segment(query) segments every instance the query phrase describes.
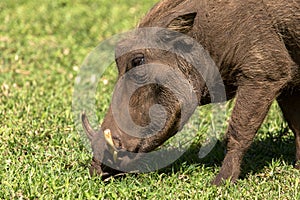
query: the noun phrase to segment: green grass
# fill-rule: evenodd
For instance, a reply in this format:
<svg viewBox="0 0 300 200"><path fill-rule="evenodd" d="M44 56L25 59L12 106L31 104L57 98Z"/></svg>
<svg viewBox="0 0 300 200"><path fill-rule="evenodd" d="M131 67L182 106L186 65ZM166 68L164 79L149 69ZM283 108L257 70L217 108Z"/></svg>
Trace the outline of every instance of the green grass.
<svg viewBox="0 0 300 200"><path fill-rule="evenodd" d="M157 0L78 0L74 1L60 0L55 1L29 0L0 0L0 7L0 161L0 199L164 199L300 199L300 173L293 169L294 147L293 136L287 129L275 104L245 158L241 178L236 185L226 184L218 188L210 185L210 182L217 173L223 157L223 149L220 144L204 159L198 160L196 148L192 148L177 162L162 171L136 175L129 175L121 179L112 179L104 184L99 177L90 177L88 171L91 155L89 151L82 142L75 128L72 115L72 95L74 82L79 67L87 54L102 40L115 34L129 30L137 24L138 20ZM100 121L108 106L114 79L116 75L114 70L108 72L103 78L109 80L107 87L100 87L98 103Z"/></svg>

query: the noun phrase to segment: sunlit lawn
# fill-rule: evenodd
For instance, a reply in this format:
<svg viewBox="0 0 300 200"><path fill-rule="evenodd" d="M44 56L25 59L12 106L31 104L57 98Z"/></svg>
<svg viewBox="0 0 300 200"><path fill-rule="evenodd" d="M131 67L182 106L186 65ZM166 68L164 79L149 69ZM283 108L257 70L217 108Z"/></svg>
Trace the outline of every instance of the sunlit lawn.
<svg viewBox="0 0 300 200"><path fill-rule="evenodd" d="M241 177L235 186L227 184L218 188L209 183L218 172L223 156L223 148L221 143L204 159L197 159L197 148L193 147L177 162L162 171L136 175L128 175L121 179L112 179L104 184L99 177L90 177L88 171L91 155L88 148L83 144L80 136L75 129L72 113L72 95L75 78L86 55L104 39L118 33L132 29L138 21L157 0L90 0L60 1L0 0L0 160L0 199L148 199L300 199L300 173L293 169L294 149L293 136L282 119L276 103L258 134L253 145L245 157ZM102 119L109 104L111 93L116 76L116 70L110 69L101 80L97 97L99 121ZM100 85L104 80L109 83Z"/></svg>

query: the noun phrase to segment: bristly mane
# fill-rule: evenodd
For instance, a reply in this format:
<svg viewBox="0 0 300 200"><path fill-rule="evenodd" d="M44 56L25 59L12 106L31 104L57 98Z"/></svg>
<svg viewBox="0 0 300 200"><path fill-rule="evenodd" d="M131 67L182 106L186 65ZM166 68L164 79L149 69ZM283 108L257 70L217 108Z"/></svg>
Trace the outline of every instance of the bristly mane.
<svg viewBox="0 0 300 200"><path fill-rule="evenodd" d="M158 2L146 15L140 22L139 21L138 27L147 27L151 26L151 22L156 21L160 21L161 17L166 15L166 11L168 10L172 10L176 7L183 3L184 3L189 0L174 0L172 1L165 0ZM163 10L162 8L163 6Z"/></svg>

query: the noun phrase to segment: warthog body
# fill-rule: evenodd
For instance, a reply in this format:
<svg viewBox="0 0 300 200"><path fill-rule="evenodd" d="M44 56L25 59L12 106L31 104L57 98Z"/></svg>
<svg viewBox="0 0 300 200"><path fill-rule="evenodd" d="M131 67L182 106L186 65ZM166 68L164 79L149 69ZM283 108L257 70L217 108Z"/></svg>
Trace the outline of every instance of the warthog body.
<svg viewBox="0 0 300 200"><path fill-rule="evenodd" d="M233 182L239 177L242 158L245 152L249 147L256 133L263 121L273 101L277 100L285 118L295 135L296 145L296 161L300 160L300 74L299 70L300 62L300 0L164 0L154 6L146 16L140 21L139 28L148 27L161 27L182 33L191 37L201 44L209 53L218 68L225 86L227 99L236 98L235 103L229 123L227 133L227 152L221 170L212 183L219 185L222 180L229 179ZM160 104L166 108L166 121L163 129L151 137L139 138L126 133L119 128L114 120L112 109L110 108L101 127L102 130L110 129L112 138L105 140L91 129L85 116L83 114L83 124L91 141L94 155L91 171L103 175L110 175L111 171L106 172L101 163L101 157L99 152L109 141L116 151L143 152L149 152L161 145L181 128L179 124L181 104L168 89L155 84L150 84L137 90L130 99L130 114L134 122L142 127L150 123L149 108L153 105ZM206 85L200 74L181 58L171 53L153 49L141 49L121 55L116 60L120 78L131 69L149 63L159 63L174 67L180 70L193 86L198 100L198 106L210 103L210 95ZM128 45L134 45L134 38L124 42L117 48L124 48ZM159 73L163 75L163 70ZM122 94L126 96L126 91Z"/></svg>

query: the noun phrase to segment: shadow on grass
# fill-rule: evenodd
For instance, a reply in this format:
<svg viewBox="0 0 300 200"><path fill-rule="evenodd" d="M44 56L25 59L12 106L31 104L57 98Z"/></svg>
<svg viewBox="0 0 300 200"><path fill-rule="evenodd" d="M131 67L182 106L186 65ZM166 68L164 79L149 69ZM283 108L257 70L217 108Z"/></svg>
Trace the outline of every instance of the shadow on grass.
<svg viewBox="0 0 300 200"><path fill-rule="evenodd" d="M241 175L241 179L245 178L249 173L257 173L263 170L267 165L268 167L273 160L280 160L284 161L287 165L294 165L295 161L295 142L293 137L285 138L274 137L270 137L260 141L254 141L251 147L245 155L243 161Z"/></svg>
<svg viewBox="0 0 300 200"><path fill-rule="evenodd" d="M260 172L274 160L283 160L286 164L290 165L294 165L295 151L295 145L294 138L291 136L287 137L271 136L270 135L266 138L262 139L256 139L252 144L250 148L244 156L243 161L241 168L241 174L240 179L246 178L249 173L255 174ZM221 142L219 141L212 150L206 157L202 159L198 158L199 146L195 144L191 146L189 150L185 152L183 156L167 168L161 170L159 171L168 174L176 172L182 169L181 164L184 163L188 166L193 164L200 165L204 165L204 167L210 168L221 167L222 162L225 156L225 151L226 147L225 142Z"/></svg>
<svg viewBox="0 0 300 200"><path fill-rule="evenodd" d="M239 179L245 179L250 174L256 174L262 171L265 167L269 166L272 161L277 160L281 160L289 165L293 165L295 156L295 144L293 136L287 136L281 137L281 134L272 137L270 133L269 136L263 139L259 138L255 139L250 148L244 156L243 162L241 168L241 174ZM222 162L225 156L225 151L226 147L225 142L218 141L218 142L212 150L206 157L201 159L198 157L199 147L200 145L195 144L190 147L180 158L172 164L158 171L158 173L163 173L169 175L179 172L192 165L196 165L197 166L201 165L205 168L212 168L221 167ZM114 178L120 180L127 177L130 174L123 174ZM139 175L134 173L129 176L136 177ZM107 183L110 181L104 181Z"/></svg>

